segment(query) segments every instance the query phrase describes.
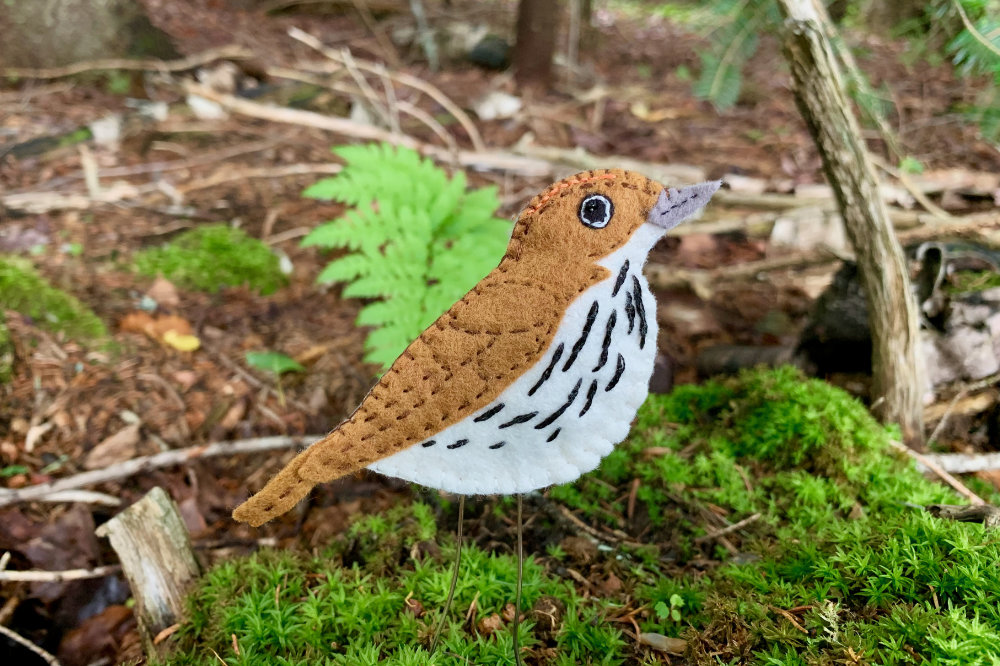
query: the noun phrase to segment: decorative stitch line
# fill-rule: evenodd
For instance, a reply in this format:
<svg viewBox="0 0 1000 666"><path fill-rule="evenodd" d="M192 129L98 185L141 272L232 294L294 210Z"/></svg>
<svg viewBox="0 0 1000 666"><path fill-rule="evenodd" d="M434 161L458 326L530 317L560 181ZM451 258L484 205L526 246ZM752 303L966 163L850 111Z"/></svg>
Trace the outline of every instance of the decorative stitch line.
<svg viewBox="0 0 1000 666"><path fill-rule="evenodd" d="M575 185L582 184L599 180L614 180L617 176L614 174L607 173L596 176L571 180L564 180L554 186L547 192L542 197L537 204L526 210L527 214L534 214L543 206L560 192Z"/></svg>

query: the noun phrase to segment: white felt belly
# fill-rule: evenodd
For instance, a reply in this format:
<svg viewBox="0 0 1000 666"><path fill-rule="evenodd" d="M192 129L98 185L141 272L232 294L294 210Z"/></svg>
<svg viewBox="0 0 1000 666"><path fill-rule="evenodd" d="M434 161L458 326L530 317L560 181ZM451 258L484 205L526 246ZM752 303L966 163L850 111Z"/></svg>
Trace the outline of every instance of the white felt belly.
<svg viewBox="0 0 1000 666"><path fill-rule="evenodd" d="M597 465L628 434L632 420L647 395L656 352L656 305L640 270L656 237L636 239L601 262L612 274L583 293L570 305L543 359L511 385L491 404L423 442L369 465L370 470L451 492L463 494L519 493L574 480ZM604 345L612 316L610 345Z"/></svg>

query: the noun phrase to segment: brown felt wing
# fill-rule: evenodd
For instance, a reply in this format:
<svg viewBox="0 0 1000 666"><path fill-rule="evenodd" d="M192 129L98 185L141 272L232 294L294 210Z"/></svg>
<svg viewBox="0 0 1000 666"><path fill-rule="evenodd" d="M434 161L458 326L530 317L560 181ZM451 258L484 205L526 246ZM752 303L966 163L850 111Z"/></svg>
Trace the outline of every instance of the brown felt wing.
<svg viewBox="0 0 1000 666"><path fill-rule="evenodd" d="M606 277L605 269L589 267L582 271L570 268L558 276L519 275L519 264L502 264L440 318L405 350L349 419L324 438L297 456L256 495L235 510L234 518L257 525L285 512L307 494L312 485L349 474L388 456L433 437L435 433L471 415L490 402L539 360L547 349L568 303L586 287Z"/></svg>

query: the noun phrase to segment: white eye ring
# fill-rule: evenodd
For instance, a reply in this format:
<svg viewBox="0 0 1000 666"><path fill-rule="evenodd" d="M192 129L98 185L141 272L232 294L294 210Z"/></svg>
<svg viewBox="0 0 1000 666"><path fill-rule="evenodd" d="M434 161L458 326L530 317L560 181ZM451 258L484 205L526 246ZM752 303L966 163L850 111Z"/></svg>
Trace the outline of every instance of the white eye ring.
<svg viewBox="0 0 1000 666"><path fill-rule="evenodd" d="M599 194L593 194L584 198L581 202L578 212L578 216L581 222L586 226L591 228L598 229L606 227L610 221L614 213L614 207L612 201L606 196Z"/></svg>

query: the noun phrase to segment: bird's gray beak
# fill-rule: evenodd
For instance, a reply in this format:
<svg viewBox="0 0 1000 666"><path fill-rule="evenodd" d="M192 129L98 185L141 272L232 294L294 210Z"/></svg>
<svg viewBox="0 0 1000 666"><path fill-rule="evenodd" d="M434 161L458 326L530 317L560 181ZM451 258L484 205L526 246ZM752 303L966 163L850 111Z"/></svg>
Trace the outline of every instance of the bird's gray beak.
<svg viewBox="0 0 1000 666"><path fill-rule="evenodd" d="M677 189L671 188L666 188L661 192L657 201L647 218L647 222L666 230L670 230L689 218L706 205L712 196L722 184L722 180L706 182Z"/></svg>

